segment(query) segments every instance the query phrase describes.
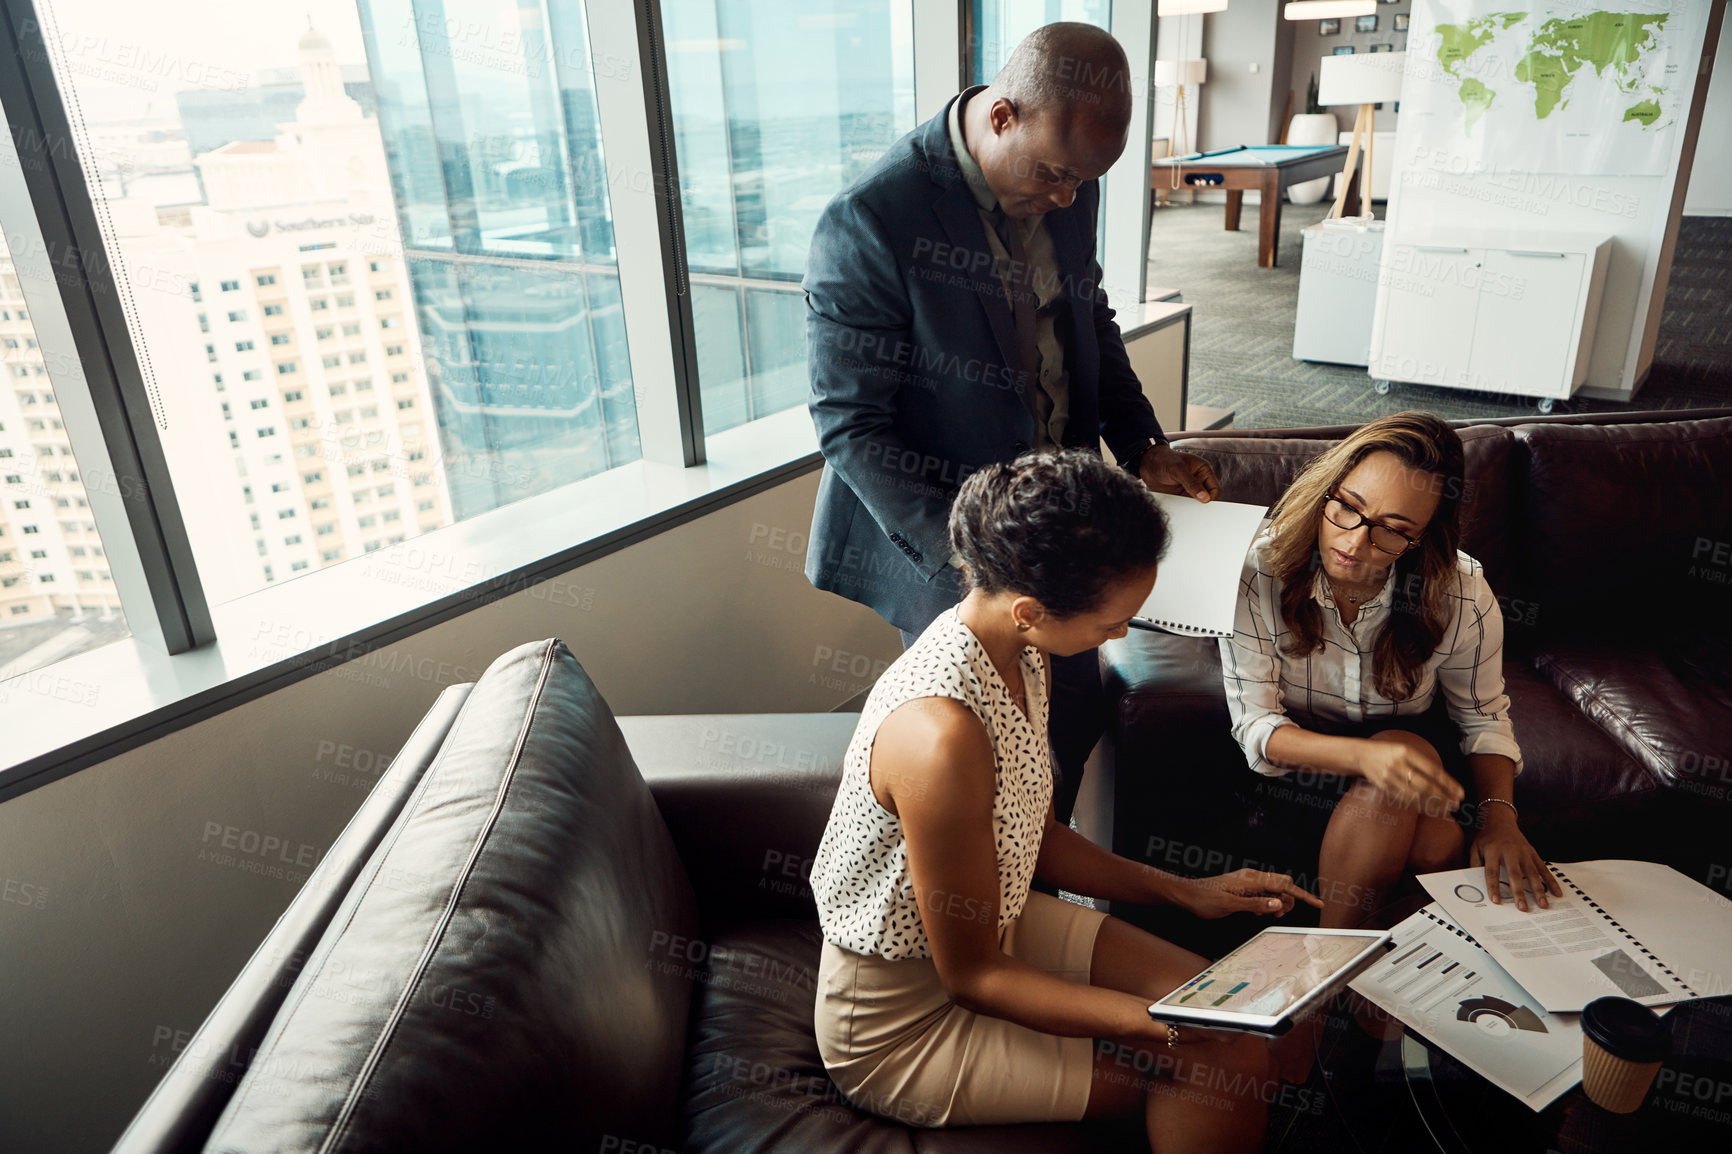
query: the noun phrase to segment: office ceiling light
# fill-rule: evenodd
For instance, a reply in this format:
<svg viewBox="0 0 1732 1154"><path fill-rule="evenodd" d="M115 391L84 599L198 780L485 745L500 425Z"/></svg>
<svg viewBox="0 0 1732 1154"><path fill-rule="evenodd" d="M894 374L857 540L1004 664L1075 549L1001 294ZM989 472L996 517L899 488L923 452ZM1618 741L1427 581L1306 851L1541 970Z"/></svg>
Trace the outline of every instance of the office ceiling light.
<svg viewBox="0 0 1732 1154"><path fill-rule="evenodd" d="M1159 0L1157 14L1162 17L1209 13L1223 11L1228 8L1228 0Z"/></svg>
<svg viewBox="0 0 1732 1154"><path fill-rule="evenodd" d="M1285 5L1284 16L1287 20L1301 20L1354 17L1374 14L1377 10L1377 0L1294 0Z"/></svg>

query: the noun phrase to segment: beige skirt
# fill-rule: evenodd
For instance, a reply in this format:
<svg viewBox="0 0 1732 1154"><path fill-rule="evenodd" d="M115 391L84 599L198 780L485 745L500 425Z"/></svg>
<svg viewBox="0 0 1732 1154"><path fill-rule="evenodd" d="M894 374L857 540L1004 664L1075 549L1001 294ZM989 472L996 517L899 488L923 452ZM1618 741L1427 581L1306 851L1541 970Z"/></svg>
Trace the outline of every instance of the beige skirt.
<svg viewBox="0 0 1732 1154"><path fill-rule="evenodd" d="M897 960L857 954L826 942L822 951L815 1016L818 1049L833 1080L852 1105L907 1124L926 1127L1078 1120L1085 1114L1092 1081L1093 1039L1055 1036L962 1008L949 999L931 958ZM1032 966L1084 985L1088 984L1095 937L1106 914L1038 892L1030 892L1022 915L1003 929L1000 943L1006 954Z"/></svg>

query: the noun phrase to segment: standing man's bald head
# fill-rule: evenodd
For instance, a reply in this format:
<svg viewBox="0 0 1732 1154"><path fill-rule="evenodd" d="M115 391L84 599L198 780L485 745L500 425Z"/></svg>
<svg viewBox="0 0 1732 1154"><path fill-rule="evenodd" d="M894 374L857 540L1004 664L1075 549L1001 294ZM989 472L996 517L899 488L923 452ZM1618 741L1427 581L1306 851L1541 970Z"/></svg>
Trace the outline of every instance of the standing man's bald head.
<svg viewBox="0 0 1732 1154"><path fill-rule="evenodd" d="M1006 214L1020 219L1070 205L1079 186L1102 175L1124 152L1132 116L1131 78L1126 54L1116 40L1099 28L1078 22L1060 22L1039 27L1019 44L991 84L969 100L963 115L965 142Z"/></svg>
<svg viewBox="0 0 1732 1154"><path fill-rule="evenodd" d="M1056 114L1066 119L1086 117L1111 136L1127 132L1132 113L1131 82L1128 60L1123 48L1108 32L1087 23L1058 22L1039 27L1018 45L993 81L992 89L1015 102L1024 116L1031 117Z"/></svg>

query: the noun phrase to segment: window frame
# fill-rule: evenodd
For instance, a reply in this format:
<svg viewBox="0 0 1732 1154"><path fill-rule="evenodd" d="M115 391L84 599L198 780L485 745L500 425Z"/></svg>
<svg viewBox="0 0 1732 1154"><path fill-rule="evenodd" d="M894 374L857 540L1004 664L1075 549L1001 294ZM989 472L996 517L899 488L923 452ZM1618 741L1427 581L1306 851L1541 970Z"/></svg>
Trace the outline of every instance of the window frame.
<svg viewBox="0 0 1732 1154"><path fill-rule="evenodd" d="M60 51L46 38L35 0L0 0L0 49L25 65L0 75L0 114L31 155L0 169L0 220L43 252L79 251L74 275L34 280L26 293L80 467L90 481L91 509L132 636L0 682L0 726L10 737L0 773L2 801L727 506L822 467L810 419L799 406L705 437L680 197L664 193L679 187L660 0L585 4L590 59L613 63L592 70L598 122L610 169L649 177L608 182L642 459L381 548L345 550L346 560L213 607L204 595L160 437L148 349L135 339L85 178L53 63ZM916 120L924 121L958 90L967 58L956 0L913 0ZM427 581L382 582L376 565L411 556L452 558ZM312 297L313 318L334 313L327 297ZM299 370L292 360L276 362L276 378ZM196 281L183 286L193 301L204 300Z"/></svg>

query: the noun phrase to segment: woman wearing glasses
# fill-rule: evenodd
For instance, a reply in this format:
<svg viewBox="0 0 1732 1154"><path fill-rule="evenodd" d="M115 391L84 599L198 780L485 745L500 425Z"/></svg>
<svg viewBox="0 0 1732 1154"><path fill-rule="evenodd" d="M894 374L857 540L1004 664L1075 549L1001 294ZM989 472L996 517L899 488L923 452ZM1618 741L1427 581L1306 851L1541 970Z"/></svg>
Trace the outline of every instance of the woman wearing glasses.
<svg viewBox="0 0 1732 1154"><path fill-rule="evenodd" d="M1324 820L1317 872L1325 927L1355 926L1406 871L1425 872L1459 866L1465 840L1462 778L1471 776L1477 798L1469 863L1483 866L1495 901L1499 868L1506 870L1517 908L1544 907L1562 889L1518 827L1512 785L1522 766L1502 679L1502 613L1478 562L1459 550L1464 451L1456 431L1429 413L1406 412L1369 422L1310 463L1281 498L1246 558L1233 637L1220 642L1232 731L1253 770L1285 781L1264 783L1263 792L1300 803L1283 807Z"/></svg>

